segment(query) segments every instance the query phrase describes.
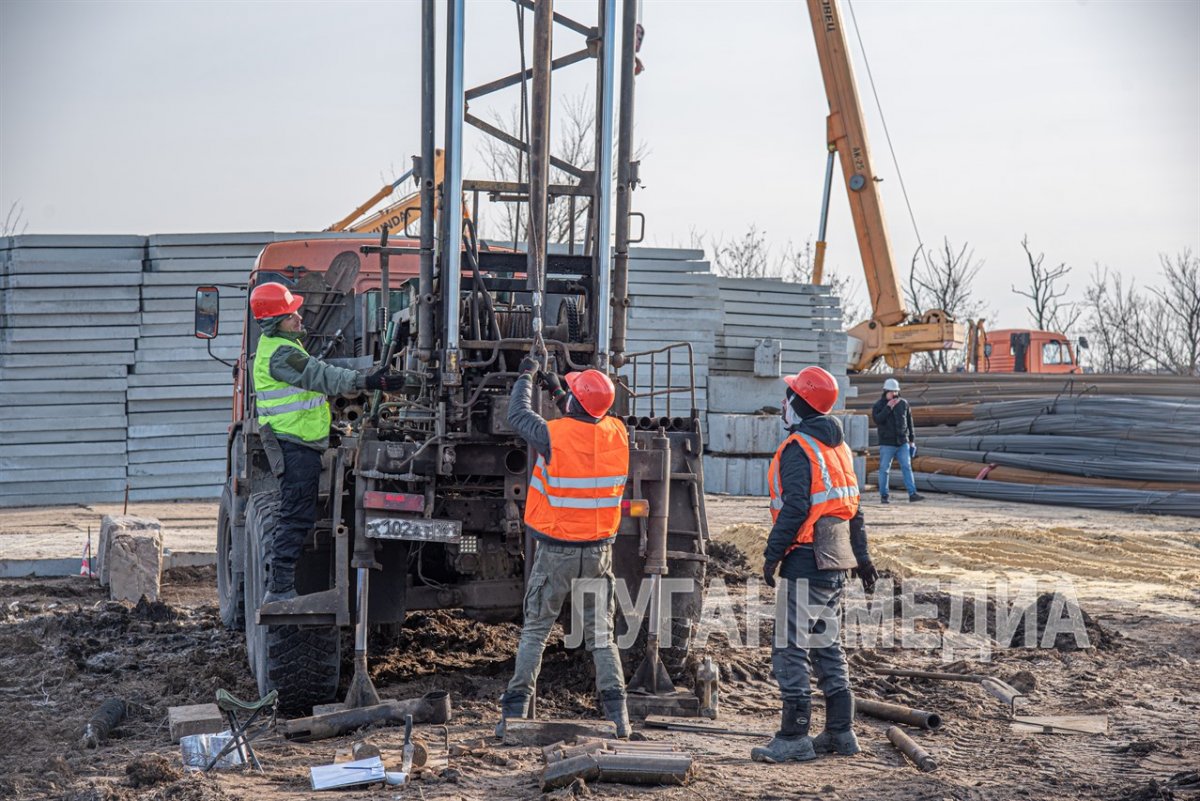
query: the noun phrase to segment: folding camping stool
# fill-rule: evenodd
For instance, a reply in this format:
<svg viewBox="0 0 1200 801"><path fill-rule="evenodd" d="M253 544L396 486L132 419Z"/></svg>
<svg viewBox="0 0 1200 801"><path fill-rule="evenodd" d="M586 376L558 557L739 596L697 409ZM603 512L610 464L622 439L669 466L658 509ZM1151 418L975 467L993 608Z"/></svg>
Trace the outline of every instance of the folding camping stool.
<svg viewBox="0 0 1200 801"><path fill-rule="evenodd" d="M261 773L263 770L251 745L252 740L275 726L278 701L278 691L274 690L255 702L243 701L223 689L217 689L216 700L218 708L226 717L232 737L219 753L210 760L204 770L209 771L227 754L236 749L243 765L250 764ZM269 721L251 729L260 718L269 713L270 717ZM239 715L248 715L243 723Z"/></svg>

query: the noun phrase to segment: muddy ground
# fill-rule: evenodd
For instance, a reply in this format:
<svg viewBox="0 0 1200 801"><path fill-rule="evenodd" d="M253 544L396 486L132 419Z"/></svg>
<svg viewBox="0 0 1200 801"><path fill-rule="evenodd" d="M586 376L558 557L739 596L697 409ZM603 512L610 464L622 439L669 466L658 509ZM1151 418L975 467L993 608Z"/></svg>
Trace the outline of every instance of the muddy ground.
<svg viewBox="0 0 1200 801"><path fill-rule="evenodd" d="M876 551L901 597L905 591L934 610L915 630L939 638L945 646L920 649L879 646L850 649L858 694L938 711L946 722L939 731L911 733L940 763L936 773L920 773L887 743L884 723L860 716L855 723L864 753L784 766L760 765L747 759L756 738L644 731L648 739L672 741L696 756L697 770L688 786L659 789L592 783L586 791L597 798L1056 799L1200 799L1200 594L1200 535L1193 521L937 499L929 504L869 509ZM248 698L255 695L240 637L220 627L211 569L188 568L168 573L161 604L114 604L84 579L0 581L0 798L112 801L252 799L256 801L309 797L308 766L329 763L351 736L304 745L266 738L258 747L266 774L224 773L210 777L183 775L165 725L168 706L210 701L219 686ZM414 613L385 652L377 641L371 671L382 696L408 698L434 688L450 690L456 709L447 740L460 746L486 738L496 719L496 700L510 672L519 628L514 624L484 625L452 613ZM965 577L981 589L996 581L1069 579L1085 620L1089 648L1061 635L1050 648L994 648L981 660L978 641L940 637L960 615L970 623L974 606L957 611L949 596L924 582ZM540 757L533 748L492 746L459 748L448 758L440 729L417 727L430 746L432 767L408 788L378 787L340 792L340 798L539 798ZM761 500L709 498L709 516L719 558L713 565L744 638L748 602L770 605L769 590L753 587L763 529ZM746 648L717 632L705 644L722 672L721 723L767 734L776 726L777 692L770 678L770 620L765 621L759 647ZM871 670L880 666L977 672L1002 678L1030 694L1022 709L1030 714L1107 715L1107 735L1014 734L1005 707L974 684L882 677ZM595 716L587 655L566 651L557 636L548 650L540 687L542 714L565 717ZM94 709L110 695L126 700L130 714L106 744L95 750L78 745L83 726ZM391 768L399 767L402 732L388 727L367 732ZM995 634L994 616L982 627Z"/></svg>

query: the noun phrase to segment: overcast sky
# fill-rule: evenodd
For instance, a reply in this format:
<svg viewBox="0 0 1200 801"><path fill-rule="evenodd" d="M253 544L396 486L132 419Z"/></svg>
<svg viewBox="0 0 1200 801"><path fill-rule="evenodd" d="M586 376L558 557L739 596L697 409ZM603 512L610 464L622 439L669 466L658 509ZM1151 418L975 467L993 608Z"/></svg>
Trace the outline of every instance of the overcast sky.
<svg viewBox="0 0 1200 801"><path fill-rule="evenodd" d="M130 233L318 230L344 215L407 164L419 147L419 5L414 2L72 2L0 0L0 207L20 204L31 233ZM1190 0L959 1L855 0L852 5L923 240L968 242L986 264L977 286L996 312L992 325L1023 323L1023 301L1009 290L1027 271L1019 242L1024 234L1053 263L1071 264L1073 289L1081 290L1097 262L1153 283L1160 253L1200 248L1200 2ZM797 2L647 0L643 11L645 72L638 78L638 138L646 152L634 208L646 214L649 244L687 244L695 232L729 239L757 224L778 251L816 235L823 173L826 104L805 4ZM466 82L471 86L517 69L518 62L515 7L503 0L468 0ZM886 144L847 4L842 2L897 263L905 275L917 241ZM862 274L843 190L836 186L830 222L829 264L840 273ZM555 94L578 95L593 72L583 63L556 74ZM480 116L507 114L519 98L514 88L471 107ZM591 24L596 3L559 1L557 8ZM480 177L477 133L467 133L468 176ZM559 28L555 55L579 48L581 37Z"/></svg>

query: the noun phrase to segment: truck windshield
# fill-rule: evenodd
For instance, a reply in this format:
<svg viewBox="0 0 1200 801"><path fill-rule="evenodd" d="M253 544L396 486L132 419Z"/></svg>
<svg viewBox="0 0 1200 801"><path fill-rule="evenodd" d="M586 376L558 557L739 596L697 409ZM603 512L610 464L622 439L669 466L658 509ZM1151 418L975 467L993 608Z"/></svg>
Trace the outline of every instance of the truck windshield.
<svg viewBox="0 0 1200 801"><path fill-rule="evenodd" d="M1045 365L1059 365L1067 363L1067 357L1062 342L1053 340L1044 344L1042 350L1042 363Z"/></svg>

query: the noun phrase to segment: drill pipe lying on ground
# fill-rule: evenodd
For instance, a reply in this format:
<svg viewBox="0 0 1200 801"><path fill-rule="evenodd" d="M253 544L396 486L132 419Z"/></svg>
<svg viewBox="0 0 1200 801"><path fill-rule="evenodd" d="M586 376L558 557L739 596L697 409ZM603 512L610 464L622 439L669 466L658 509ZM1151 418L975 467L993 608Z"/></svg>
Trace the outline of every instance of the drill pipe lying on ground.
<svg viewBox="0 0 1200 801"><path fill-rule="evenodd" d="M906 756L923 772L931 772L937 769L937 762L905 732L897 726L891 726L887 729L886 734L890 742Z"/></svg>
<svg viewBox="0 0 1200 801"><path fill-rule="evenodd" d="M924 729L935 730L941 726L942 720L939 714L932 712L881 701L855 696L854 703L856 713L879 719L905 724ZM812 699L823 703L825 700L823 694L813 694Z"/></svg>
<svg viewBox="0 0 1200 801"><path fill-rule="evenodd" d="M586 738L577 740L574 744L559 742L543 748L543 757L546 763L542 779L542 790L547 791L568 786L576 780L655 785L682 785L690 778L694 762L693 757L670 743L648 742L632 742Z"/></svg>
<svg viewBox="0 0 1200 801"><path fill-rule="evenodd" d="M280 724L279 729L288 740L309 741L334 737L365 726L380 723L403 724L407 715L411 715L414 723L429 724L443 724L449 722L451 715L451 706L448 692L434 691L420 698L401 701L389 701L376 705L335 711L291 720Z"/></svg>

